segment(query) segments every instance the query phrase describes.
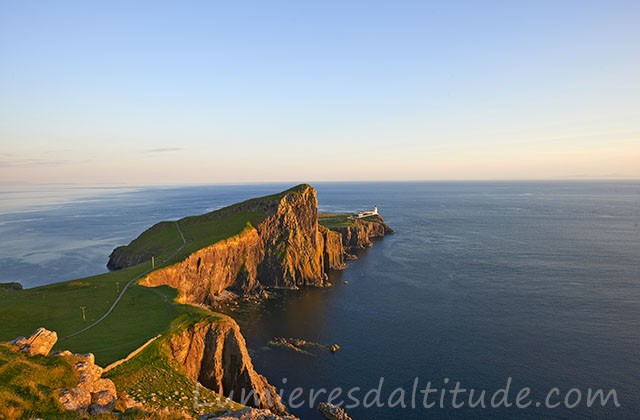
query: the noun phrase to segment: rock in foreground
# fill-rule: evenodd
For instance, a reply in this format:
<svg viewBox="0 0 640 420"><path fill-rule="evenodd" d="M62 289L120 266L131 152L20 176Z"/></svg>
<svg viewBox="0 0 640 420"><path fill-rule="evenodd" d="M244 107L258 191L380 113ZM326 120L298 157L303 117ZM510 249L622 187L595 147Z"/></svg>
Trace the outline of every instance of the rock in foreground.
<svg viewBox="0 0 640 420"><path fill-rule="evenodd" d="M22 337L17 338L10 343L18 346L19 350L28 353L32 356L35 355L40 355L47 356L57 341L57 333L53 331L50 331L44 328L38 328L32 335L26 338Z"/></svg>

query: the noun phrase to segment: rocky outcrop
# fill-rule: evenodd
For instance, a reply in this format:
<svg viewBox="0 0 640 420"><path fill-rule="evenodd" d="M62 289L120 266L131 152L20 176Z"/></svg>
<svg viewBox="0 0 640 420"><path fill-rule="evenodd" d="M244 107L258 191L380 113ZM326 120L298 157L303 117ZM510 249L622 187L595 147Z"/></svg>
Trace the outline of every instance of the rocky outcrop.
<svg viewBox="0 0 640 420"><path fill-rule="evenodd" d="M223 317L213 322L209 321L200 321L168 338L169 351L172 357L183 366L187 376L216 392L240 403L258 408L269 409L276 413L284 413L285 409L275 388L268 383L266 379L255 371L243 337L237 324L232 318Z"/></svg>
<svg viewBox="0 0 640 420"><path fill-rule="evenodd" d="M19 291L23 289L23 286L18 282L11 282L9 283L0 283L0 291Z"/></svg>
<svg viewBox="0 0 640 420"><path fill-rule="evenodd" d="M95 358L93 354L74 354L69 351L55 352L52 357L65 358L72 366L78 379L77 385L71 388L57 390L58 400L63 408L68 411L74 411L81 414L96 414L113 412L116 405L117 395L115 384L111 380L102 378L103 369L95 363ZM47 357L57 341L57 333L43 328L38 328L31 336L18 338L8 343L17 346L16 350L25 352L32 356L39 355Z"/></svg>
<svg viewBox="0 0 640 420"><path fill-rule="evenodd" d="M328 402L324 402L319 404L317 408L323 415L327 420L352 420L350 416L346 412L345 410L335 405Z"/></svg>
<svg viewBox="0 0 640 420"><path fill-rule="evenodd" d="M244 231L237 235L194 252L183 261L165 268L153 271L139 283L146 286L169 285L179 290L178 301L185 303L212 304L225 289L232 289L241 294L249 292L257 288L258 284L257 279L258 266L264 257L264 248L257 230L252 227L247 227Z"/></svg>
<svg viewBox="0 0 640 420"><path fill-rule="evenodd" d="M79 359L74 365L78 378L78 383L76 387L68 389L64 389L60 391L59 401L65 410L92 414L111 413L114 409L118 398L115 385L111 380L102 378L103 369L95 364L95 360L94 355L89 353L85 355L73 355ZM58 354L64 357L70 353L67 352Z"/></svg>
<svg viewBox="0 0 640 420"><path fill-rule="evenodd" d="M19 337L10 342L18 347L20 351L28 352L32 356L37 354L47 356L57 341L57 333L54 331L50 331L44 328L38 328L30 337Z"/></svg>
<svg viewBox="0 0 640 420"><path fill-rule="evenodd" d="M251 408L246 408L244 409L220 415L218 414L206 414L199 417L199 420L300 420L299 418L289 415L277 415L268 410Z"/></svg>
<svg viewBox="0 0 640 420"><path fill-rule="evenodd" d="M345 258L345 249L342 242L342 237L341 233L331 230L319 225L318 228L324 239L324 265L325 271L334 270L341 270L346 267Z"/></svg>
<svg viewBox="0 0 640 420"><path fill-rule="evenodd" d="M372 246L372 239L381 237L395 232L384 222L380 216L376 215L362 219L357 219L353 221L353 225L348 227L339 227L334 229L342 235L342 242L345 250L350 251L367 248Z"/></svg>

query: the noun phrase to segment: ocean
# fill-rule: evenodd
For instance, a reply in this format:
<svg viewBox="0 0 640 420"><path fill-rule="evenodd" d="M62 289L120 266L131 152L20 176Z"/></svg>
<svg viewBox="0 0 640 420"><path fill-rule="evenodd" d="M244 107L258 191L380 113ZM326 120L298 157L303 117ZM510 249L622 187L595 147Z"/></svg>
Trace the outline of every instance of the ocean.
<svg viewBox="0 0 640 420"><path fill-rule="evenodd" d="M354 211L378 206L386 222L397 232L376 242L372 248L359 253L346 270L331 275L333 287L276 293L260 306L246 311L240 320L256 369L284 392L286 401L299 386L308 401L310 391L341 389L345 403L348 390L361 403L366 393L379 387L381 407L353 407L349 411L355 419L457 418L480 419L634 419L640 411L640 182L604 181L513 182L317 183L320 211ZM291 185L262 184L158 188L84 187L4 188L0 196L0 282L20 281L26 288L104 272L108 256L113 247L127 243L154 222L210 211L247 198L274 193ZM311 356L265 345L274 336L294 337L342 347L337 353L317 351ZM486 391L486 408L452 407L451 396L455 383L465 390L457 401L468 401L469 390ZM615 390L619 408L610 399L605 407L586 405L589 389ZM416 380L421 390L429 383L439 390L431 396L435 406L425 409L419 391L415 409L410 398ZM508 385L510 407L490 408L491 395ZM290 410L305 419L321 419L317 411L306 404ZM530 388L528 408L515 407L516 394L523 388ZM562 404L549 409L544 402L552 390L550 402ZM444 388L444 405L438 402Z"/></svg>

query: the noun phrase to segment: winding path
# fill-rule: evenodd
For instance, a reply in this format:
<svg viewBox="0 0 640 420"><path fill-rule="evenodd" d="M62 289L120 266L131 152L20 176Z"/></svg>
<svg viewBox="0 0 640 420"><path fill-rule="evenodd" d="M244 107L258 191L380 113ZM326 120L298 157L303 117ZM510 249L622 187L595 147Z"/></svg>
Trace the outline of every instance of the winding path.
<svg viewBox="0 0 640 420"><path fill-rule="evenodd" d="M122 290L106 313L101 316L100 318L89 325L78 331L59 339L61 341L81 334L94 327L108 317L113 311L123 296L126 291L133 282L142 277L155 270L155 268L151 268L134 277L124 286ZM180 247L175 250L171 255L165 258L163 262L167 262L181 251L187 243L183 233L179 225L178 221L174 221L175 225L183 243Z"/></svg>

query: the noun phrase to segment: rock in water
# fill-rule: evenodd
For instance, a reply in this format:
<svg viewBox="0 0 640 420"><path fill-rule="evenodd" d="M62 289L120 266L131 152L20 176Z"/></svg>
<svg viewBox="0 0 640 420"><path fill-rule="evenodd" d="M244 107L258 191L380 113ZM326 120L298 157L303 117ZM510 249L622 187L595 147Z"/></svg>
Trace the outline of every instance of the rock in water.
<svg viewBox="0 0 640 420"><path fill-rule="evenodd" d="M317 408L323 415L326 419L331 420L352 420L350 416L341 408L333 404L326 402L319 404Z"/></svg>
<svg viewBox="0 0 640 420"><path fill-rule="evenodd" d="M12 343L18 346L20 350L29 353L31 356L36 355L42 355L47 356L57 341L57 333L53 331L50 331L44 328L38 328L32 335L26 338L24 337L20 337L12 341Z"/></svg>

